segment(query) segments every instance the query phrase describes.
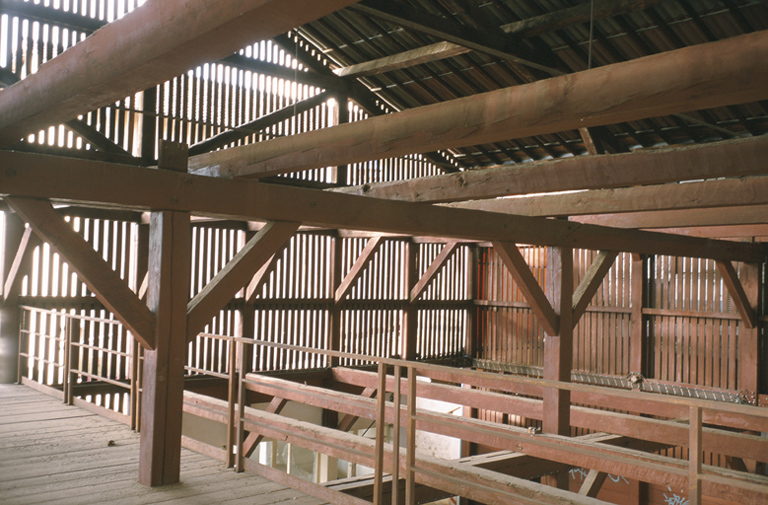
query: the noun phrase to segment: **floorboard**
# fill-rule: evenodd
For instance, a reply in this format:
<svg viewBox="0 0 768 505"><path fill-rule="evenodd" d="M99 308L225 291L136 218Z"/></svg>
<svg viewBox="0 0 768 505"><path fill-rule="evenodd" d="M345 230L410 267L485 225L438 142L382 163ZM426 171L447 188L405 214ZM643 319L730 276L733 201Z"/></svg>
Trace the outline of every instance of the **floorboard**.
<svg viewBox="0 0 768 505"><path fill-rule="evenodd" d="M120 423L59 402L41 393L21 385L0 385L0 502L4 505L67 504L147 505L151 504L174 505L219 504L236 505L320 505L325 502L257 476L236 473L217 461L185 449L182 453L181 483L157 488L150 488L137 483L139 443L139 435Z"/></svg>

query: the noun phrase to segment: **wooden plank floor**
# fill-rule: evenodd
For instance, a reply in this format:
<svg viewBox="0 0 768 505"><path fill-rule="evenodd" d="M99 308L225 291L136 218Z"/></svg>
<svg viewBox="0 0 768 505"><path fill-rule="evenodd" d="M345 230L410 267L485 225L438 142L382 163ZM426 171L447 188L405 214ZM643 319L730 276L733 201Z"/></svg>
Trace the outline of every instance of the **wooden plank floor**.
<svg viewBox="0 0 768 505"><path fill-rule="evenodd" d="M0 505L50 504L97 504L120 505L155 504L172 505L181 504L274 505L319 505L323 502L257 476L235 473L220 462L184 449L182 453L181 483L152 489L137 483L139 435L124 425L59 401L24 386L16 385L0 385Z"/></svg>

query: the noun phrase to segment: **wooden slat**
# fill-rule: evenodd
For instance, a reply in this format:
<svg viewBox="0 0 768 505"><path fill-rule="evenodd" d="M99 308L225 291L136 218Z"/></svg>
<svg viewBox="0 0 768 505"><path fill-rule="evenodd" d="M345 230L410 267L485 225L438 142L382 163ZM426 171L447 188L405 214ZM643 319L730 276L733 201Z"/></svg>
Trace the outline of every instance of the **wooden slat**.
<svg viewBox="0 0 768 505"><path fill-rule="evenodd" d="M101 302L121 321L146 348L153 349L155 344L155 318L148 308L140 301L136 295L118 275L86 241L63 220L48 202L23 198L5 198L8 203L32 228L43 239L50 243L67 261Z"/></svg>

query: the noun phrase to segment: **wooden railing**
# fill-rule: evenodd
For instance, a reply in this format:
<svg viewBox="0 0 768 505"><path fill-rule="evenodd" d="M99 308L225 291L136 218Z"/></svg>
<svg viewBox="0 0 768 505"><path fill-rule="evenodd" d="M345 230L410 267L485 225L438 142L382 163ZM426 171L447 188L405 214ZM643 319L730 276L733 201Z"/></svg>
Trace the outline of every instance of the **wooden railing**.
<svg viewBox="0 0 768 505"><path fill-rule="evenodd" d="M225 461L239 471L247 470L277 479L328 500L328 488L284 476L245 457L246 432L287 440L311 449L374 468L373 502L377 505L384 503L385 475L389 474L392 483L405 482L403 497L392 492L392 503L415 504L417 484L450 491L491 503L508 496L524 502L534 496L542 503L556 503L566 496L573 503L596 503L592 499L533 484L523 479L495 474L454 462L438 460L416 451L416 431L433 432L529 456L648 482L662 482L688 489L690 505L700 505L703 496L727 496L744 504L768 502L768 478L702 464L703 450L734 457L764 461L768 452L768 439L745 432L768 432L768 410L758 407L538 379L275 343L244 338L205 334L207 338L225 343L227 369L188 368L189 374L202 374L227 382L229 394L226 402L186 392L185 411L224 424L229 436L224 450L184 438L187 445ZM28 380L50 379L47 385L61 388L66 402L75 404L77 389L90 382L126 389L131 399L129 415L137 428L140 371L137 346L114 320L72 314L68 312L23 307L20 368ZM534 419L544 408L539 399L547 388L571 392L571 424L613 434L613 438L558 437L507 425L448 415L416 407L416 398L446 399L466 407L493 409ZM327 359L375 362L376 372L342 368L327 371L335 380L377 390L367 398L251 372L252 355L270 347L285 352L319 354ZM287 419L281 428L276 427L278 417L247 406L250 391L373 420L377 430L375 442L335 430ZM689 448L688 462L646 452L609 445L616 437ZM127 337L108 349L97 344L109 332ZM405 432L405 445L385 442L385 428L391 424L395 442ZM362 504L362 500L337 493L330 498L337 503ZM597 405L634 414L620 414L575 405ZM102 335L91 342L90 337L98 329Z"/></svg>

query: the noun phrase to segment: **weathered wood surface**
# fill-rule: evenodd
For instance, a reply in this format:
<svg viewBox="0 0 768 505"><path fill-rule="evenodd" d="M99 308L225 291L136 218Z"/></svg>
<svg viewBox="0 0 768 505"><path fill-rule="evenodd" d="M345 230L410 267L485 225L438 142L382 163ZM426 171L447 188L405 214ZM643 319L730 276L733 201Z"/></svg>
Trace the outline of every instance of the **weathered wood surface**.
<svg viewBox="0 0 768 505"><path fill-rule="evenodd" d="M318 505L323 502L257 476L236 473L226 469L222 463L187 450L182 450L182 483L152 489L137 483L139 436L124 425L74 407L68 406L23 386L0 384L0 502L6 505L17 505L46 503L69 504L99 504L108 503L118 505L204 503L253 504L289 503L293 505Z"/></svg>

